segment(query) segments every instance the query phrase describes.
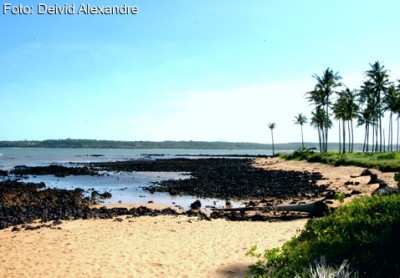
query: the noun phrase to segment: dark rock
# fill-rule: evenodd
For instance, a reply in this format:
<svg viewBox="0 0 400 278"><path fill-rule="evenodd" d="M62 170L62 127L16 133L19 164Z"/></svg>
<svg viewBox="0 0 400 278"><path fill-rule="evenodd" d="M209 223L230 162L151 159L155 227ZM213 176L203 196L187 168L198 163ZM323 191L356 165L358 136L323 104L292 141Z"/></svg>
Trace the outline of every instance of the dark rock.
<svg viewBox="0 0 400 278"><path fill-rule="evenodd" d="M185 159L180 158L178 159L167 159L117 162L97 163L91 163L87 166L98 169L112 171L124 171L128 172L137 171L173 171L190 172L191 178L182 180L171 180L154 183L144 188L146 190L152 193L159 192L167 192L178 195L189 195L207 198L230 199L275 198L284 199L302 196L307 196L307 198L321 197L322 193L326 190L326 186L317 186L316 182L324 177L319 173L292 171L266 170L252 167L252 159L233 159L219 158Z"/></svg>
<svg viewBox="0 0 400 278"><path fill-rule="evenodd" d="M372 192L372 195L385 195L400 194L400 190L397 188L391 187L387 184L383 182L381 183L380 183L378 188Z"/></svg>
<svg viewBox="0 0 400 278"><path fill-rule="evenodd" d="M192 210L197 210L201 208L201 202L198 200L197 200L191 204L190 207Z"/></svg>
<svg viewBox="0 0 400 278"><path fill-rule="evenodd" d="M31 167L23 165L19 165L14 167L14 168L10 173L18 176L33 175L53 175L59 177L64 177L70 175L98 175L98 172L87 167L67 167L59 165L39 166Z"/></svg>
<svg viewBox="0 0 400 278"><path fill-rule="evenodd" d="M378 179L378 175L376 174L371 174L370 177L370 181L366 184L373 184L378 183L381 181Z"/></svg>
<svg viewBox="0 0 400 278"><path fill-rule="evenodd" d="M369 176L373 174L371 170L369 169L364 169L361 173L360 175L350 175L351 178L355 178L363 176Z"/></svg>

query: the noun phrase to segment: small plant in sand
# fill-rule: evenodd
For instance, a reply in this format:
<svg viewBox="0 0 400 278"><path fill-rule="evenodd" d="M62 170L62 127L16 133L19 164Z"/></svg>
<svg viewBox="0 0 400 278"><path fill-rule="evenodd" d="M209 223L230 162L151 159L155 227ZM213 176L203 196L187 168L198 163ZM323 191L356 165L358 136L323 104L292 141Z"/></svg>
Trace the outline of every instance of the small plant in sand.
<svg viewBox="0 0 400 278"><path fill-rule="evenodd" d="M337 200L341 203L345 202L344 201L344 198L347 196L342 192L336 192L334 196L335 200Z"/></svg>
<svg viewBox="0 0 400 278"><path fill-rule="evenodd" d="M305 269L303 273L296 275L296 278L358 278L358 271L352 271L349 264L347 260L344 260L340 266L336 267L331 266L326 263L325 257L321 257L319 261L317 261L310 265L308 269Z"/></svg>

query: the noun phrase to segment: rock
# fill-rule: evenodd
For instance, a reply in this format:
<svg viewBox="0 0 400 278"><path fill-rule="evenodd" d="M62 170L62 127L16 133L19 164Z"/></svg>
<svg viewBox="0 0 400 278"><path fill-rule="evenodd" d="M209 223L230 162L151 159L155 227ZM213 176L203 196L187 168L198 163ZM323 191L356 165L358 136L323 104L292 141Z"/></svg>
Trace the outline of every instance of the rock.
<svg viewBox="0 0 400 278"><path fill-rule="evenodd" d="M198 200L197 200L191 204L190 207L192 210L199 210L201 207L201 202Z"/></svg>
<svg viewBox="0 0 400 278"><path fill-rule="evenodd" d="M380 183L378 188L372 192L372 195L385 195L400 194L400 190L397 188L391 187L387 184L383 182L381 183Z"/></svg>
<svg viewBox="0 0 400 278"><path fill-rule="evenodd" d="M364 169L361 173L360 175L350 175L351 178L355 178L363 176L369 176L373 174L371 170L369 169Z"/></svg>
<svg viewBox="0 0 400 278"><path fill-rule="evenodd" d="M371 184L380 183L380 179L379 181L378 176L377 174L370 174L370 181L366 184Z"/></svg>

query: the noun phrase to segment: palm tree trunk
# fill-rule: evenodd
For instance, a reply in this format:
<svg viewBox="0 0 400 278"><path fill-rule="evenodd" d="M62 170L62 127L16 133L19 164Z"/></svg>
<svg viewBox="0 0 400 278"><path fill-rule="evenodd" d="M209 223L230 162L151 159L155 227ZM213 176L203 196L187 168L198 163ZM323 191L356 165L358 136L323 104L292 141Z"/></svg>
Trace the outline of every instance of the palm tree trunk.
<svg viewBox="0 0 400 278"><path fill-rule="evenodd" d="M368 138L368 123L365 123L365 128L364 133L365 131L364 138L363 152L365 152L369 149L367 148Z"/></svg>
<svg viewBox="0 0 400 278"><path fill-rule="evenodd" d="M342 138L343 136L342 149L342 153L345 153L346 151L346 142L345 144L346 138L345 124L345 120L343 118L342 123L342 127L343 131Z"/></svg>
<svg viewBox="0 0 400 278"><path fill-rule="evenodd" d="M351 120L351 152L353 152L354 148L354 127L353 120Z"/></svg>
<svg viewBox="0 0 400 278"><path fill-rule="evenodd" d="M351 136L350 125L350 121L347 121L347 130L349 133L349 144L348 142L349 146L349 149L348 150L350 154L351 150Z"/></svg>
<svg viewBox="0 0 400 278"><path fill-rule="evenodd" d="M369 152L370 146L369 145L370 131L371 127L369 123L368 125L367 138L367 152Z"/></svg>
<svg viewBox="0 0 400 278"><path fill-rule="evenodd" d="M382 136L383 141L381 145L383 145L383 152L385 152L386 144L385 140L386 136L385 138L385 131L383 127L383 138Z"/></svg>
<svg viewBox="0 0 400 278"><path fill-rule="evenodd" d="M320 152L323 152L322 147L322 143L321 139L322 141L321 134L322 132L320 127L318 127L318 134L319 144L319 148Z"/></svg>
<svg viewBox="0 0 400 278"><path fill-rule="evenodd" d="M399 119L400 115L398 115L397 120L397 138L396 147L396 151L399 151L399 138L400 140L399 135L400 135L399 128L400 130Z"/></svg>
<svg viewBox="0 0 400 278"><path fill-rule="evenodd" d="M393 151L393 122L392 118L393 114L394 113L390 112L389 122L389 126L388 143L388 151Z"/></svg>
<svg viewBox="0 0 400 278"><path fill-rule="evenodd" d="M326 119L325 128L325 139L324 137L325 145L324 152L327 152L328 136L328 130L329 114L329 104L328 106L329 100L329 95L327 96L326 109L326 117L325 121Z"/></svg>
<svg viewBox="0 0 400 278"><path fill-rule="evenodd" d="M375 135L374 133L375 139L375 143L374 152L377 152L378 150L378 126L377 122L374 123L374 127Z"/></svg>
<svg viewBox="0 0 400 278"><path fill-rule="evenodd" d="M304 144L303 135L303 129L301 124L300 127L301 125L301 130L302 144L302 148L304 148Z"/></svg>
<svg viewBox="0 0 400 278"><path fill-rule="evenodd" d="M274 143L273 130L271 129L272 144L272 147L273 155L275 155L274 147Z"/></svg>
<svg viewBox="0 0 400 278"><path fill-rule="evenodd" d="M341 142L341 122L339 118L339 122L338 120L339 124L339 127L338 125L339 129L339 155L341 152L341 147L342 149Z"/></svg>

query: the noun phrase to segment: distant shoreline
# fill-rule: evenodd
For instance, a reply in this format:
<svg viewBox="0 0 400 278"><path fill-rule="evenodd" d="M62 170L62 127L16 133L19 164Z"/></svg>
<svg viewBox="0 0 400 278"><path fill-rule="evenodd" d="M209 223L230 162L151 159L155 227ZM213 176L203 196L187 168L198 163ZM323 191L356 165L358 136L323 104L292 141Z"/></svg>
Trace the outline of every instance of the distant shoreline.
<svg viewBox="0 0 400 278"><path fill-rule="evenodd" d="M187 149L220 150L272 150L272 144L267 144L244 142L225 142L215 141L216 142L203 141L123 141L103 140L87 139L51 139L42 141L34 140L0 141L0 148L83 148L108 149ZM299 149L302 145L301 142L292 142L288 143L279 143L274 145L275 151L291 151ZM318 143L309 142L305 142L304 145L310 148L319 148ZM327 145L329 150L338 150L338 143L332 143ZM362 150L362 143L354 143L354 150Z"/></svg>

